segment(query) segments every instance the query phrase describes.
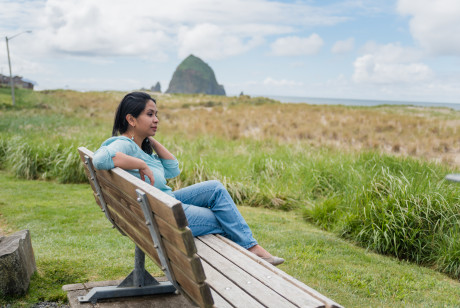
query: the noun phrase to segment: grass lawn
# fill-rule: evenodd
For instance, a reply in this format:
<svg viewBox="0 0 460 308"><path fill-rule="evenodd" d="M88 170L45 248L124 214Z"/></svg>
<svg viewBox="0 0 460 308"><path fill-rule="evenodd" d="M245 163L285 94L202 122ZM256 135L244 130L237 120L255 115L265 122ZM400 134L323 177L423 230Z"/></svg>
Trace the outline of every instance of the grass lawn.
<svg viewBox="0 0 460 308"><path fill-rule="evenodd" d="M61 289L62 285L81 282L124 278L132 270L134 257L134 244L113 229L95 203L88 184L58 184L54 182L22 180L0 170L0 233L9 233L24 229L30 229L38 271L33 277L28 294L19 298L0 299L0 305L11 303L18 306L26 306L39 301L66 301L65 294ZM288 261L279 267L286 272L346 307L376 306L381 307L415 306L420 307L458 307L460 303L459 295L460 283L436 271L392 258L369 252L305 222L298 211L287 212L241 206L240 210L260 243L270 251L283 257ZM155 276L162 274L151 261L146 261L147 269Z"/></svg>

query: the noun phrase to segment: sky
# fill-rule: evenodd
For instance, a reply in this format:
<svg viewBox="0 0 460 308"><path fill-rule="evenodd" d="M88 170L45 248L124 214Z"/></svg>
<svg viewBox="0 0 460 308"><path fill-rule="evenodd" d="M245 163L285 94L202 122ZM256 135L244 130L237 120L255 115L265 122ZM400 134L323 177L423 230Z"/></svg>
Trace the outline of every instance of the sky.
<svg viewBox="0 0 460 308"><path fill-rule="evenodd" d="M460 103L460 1L456 0L307 0L303 1L233 0L129 0L0 0L0 74L9 75L5 36L9 38L9 47L13 73L35 82L37 90L52 89L72 89L81 91L104 90L129 91L154 86L159 80L163 92L167 89L175 69L183 59L192 53L213 67L218 83L223 85L228 96L243 93L251 95L285 96Z"/></svg>

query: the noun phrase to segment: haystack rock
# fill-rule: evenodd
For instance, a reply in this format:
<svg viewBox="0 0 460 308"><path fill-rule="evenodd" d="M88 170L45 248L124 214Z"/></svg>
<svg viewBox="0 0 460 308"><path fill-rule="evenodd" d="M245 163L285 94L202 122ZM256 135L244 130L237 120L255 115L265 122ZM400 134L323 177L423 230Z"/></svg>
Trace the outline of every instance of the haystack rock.
<svg viewBox="0 0 460 308"><path fill-rule="evenodd" d="M192 55L190 55L176 68L166 93L185 93L189 94L200 93L215 95L226 95L225 91L223 86L218 84L214 73L211 67L199 58Z"/></svg>

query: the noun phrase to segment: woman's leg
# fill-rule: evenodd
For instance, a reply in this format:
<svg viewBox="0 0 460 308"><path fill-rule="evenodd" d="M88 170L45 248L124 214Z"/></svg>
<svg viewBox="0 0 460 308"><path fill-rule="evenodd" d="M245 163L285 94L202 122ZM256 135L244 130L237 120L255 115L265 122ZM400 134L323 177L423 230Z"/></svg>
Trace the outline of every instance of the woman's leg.
<svg viewBox="0 0 460 308"><path fill-rule="evenodd" d="M205 181L173 192L176 198L183 203L184 211L189 223L189 226L195 236L206 234L222 234L238 244L244 248L248 249L258 244L253 237L251 230L238 210L230 195L222 184L218 181Z"/></svg>
<svg viewBox="0 0 460 308"><path fill-rule="evenodd" d="M188 225L192 232L193 236L199 236L209 234L221 234L227 236L223 229L221 225L212 211L208 208L196 206L195 205L182 203L183 209L188 221Z"/></svg>

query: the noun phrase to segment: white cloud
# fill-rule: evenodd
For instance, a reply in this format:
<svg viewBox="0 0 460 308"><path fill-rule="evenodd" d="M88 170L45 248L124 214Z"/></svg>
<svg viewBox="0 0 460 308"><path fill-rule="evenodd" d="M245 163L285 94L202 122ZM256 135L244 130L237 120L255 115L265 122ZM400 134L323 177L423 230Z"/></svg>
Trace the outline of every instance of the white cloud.
<svg viewBox="0 0 460 308"><path fill-rule="evenodd" d="M141 0L124 1L118 0L79 0L6 1L0 0L0 21L0 30L5 30L6 24L11 24L13 29L29 27L34 31L33 38L28 39L28 48L33 49L35 54L49 55L50 53L67 55L108 57L113 56L133 56L166 59L167 55L176 53L181 57L190 52L206 52L205 58L223 58L243 53L261 44L266 36L284 35L296 32L303 28L318 25L334 25L348 19L325 7L315 7L302 3L287 3L262 0L198 0L194 1L180 0L161 1Z"/></svg>
<svg viewBox="0 0 460 308"><path fill-rule="evenodd" d="M411 47L406 47L402 46L398 43L391 43L383 45L370 41L365 44L362 48L362 52L365 54L373 54L377 57L379 62L398 62L407 63L412 62L419 61L423 58L424 54L421 50Z"/></svg>
<svg viewBox="0 0 460 308"><path fill-rule="evenodd" d="M440 55L455 55L460 56L460 41L457 34L460 33L460 1L456 0L399 0L397 6L398 13L411 16L410 25L410 30L413 37L419 42L421 46L431 54Z"/></svg>
<svg viewBox="0 0 460 308"><path fill-rule="evenodd" d="M126 13L132 11L132 6L122 2L109 3L105 0L96 2L84 0L78 2L68 1L48 0L43 15L40 19L42 28L37 32L39 41L48 43L48 48L59 53L78 55L115 56L131 56L162 55L162 49L172 44L172 40L168 37L167 31L160 26L143 10L138 10L136 14Z"/></svg>
<svg viewBox="0 0 460 308"><path fill-rule="evenodd" d="M213 24L200 24L192 28L186 27L181 27L179 31L178 38L179 45L178 54L180 58L184 58L190 54L194 54L207 59L220 59L243 53L262 43L263 39L260 37L251 37L245 38L244 36L235 34L227 31L223 28Z"/></svg>
<svg viewBox="0 0 460 308"><path fill-rule="evenodd" d="M396 44L378 45L374 43L369 43L364 47L365 54L357 58L353 64L354 68L353 80L357 83L392 84L401 83L415 83L430 80L433 76L432 70L426 65L418 61L421 54L417 50L402 47Z"/></svg>
<svg viewBox="0 0 460 308"><path fill-rule="evenodd" d="M33 28L35 19L34 16L36 16L43 11L45 1L30 1L18 0L16 1L0 0L0 33L10 36L22 30L25 30Z"/></svg>
<svg viewBox="0 0 460 308"><path fill-rule="evenodd" d="M347 38L349 39L338 41L337 41L331 49L332 53L339 54L347 53L348 52L353 50L354 48L354 38Z"/></svg>
<svg viewBox="0 0 460 308"><path fill-rule="evenodd" d="M302 82L298 82L298 81L282 79L278 80L271 78L272 77L268 77L263 80L262 84L266 86L286 87L296 87L301 86L304 84Z"/></svg>
<svg viewBox="0 0 460 308"><path fill-rule="evenodd" d="M250 81L240 84L235 84L235 86L240 86L261 87L261 86L266 88L281 87L287 88L300 87L304 86L304 83L299 81L284 79L275 79L269 76L264 79L265 80Z"/></svg>
<svg viewBox="0 0 460 308"><path fill-rule="evenodd" d="M321 37L315 33L308 37L289 36L277 39L274 43L271 44L272 54L279 56L289 56L312 55L318 53L324 43Z"/></svg>
<svg viewBox="0 0 460 308"><path fill-rule="evenodd" d="M427 80L432 76L432 72L430 68L424 64L420 63L411 63L407 64L378 62L375 56L371 55L366 55L356 59L354 63L355 73L354 71L353 80L358 83L363 82L387 84L402 82L407 83L413 83Z"/></svg>

